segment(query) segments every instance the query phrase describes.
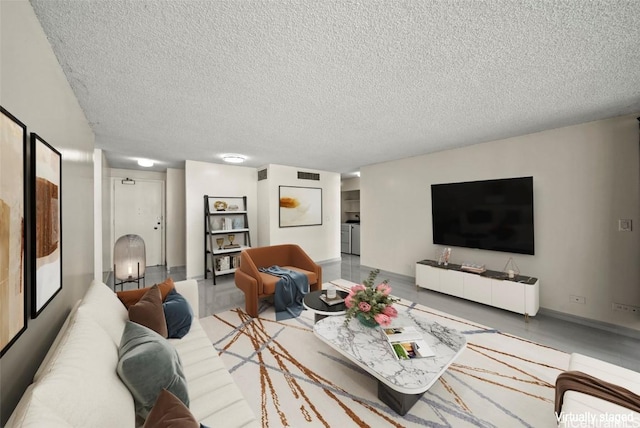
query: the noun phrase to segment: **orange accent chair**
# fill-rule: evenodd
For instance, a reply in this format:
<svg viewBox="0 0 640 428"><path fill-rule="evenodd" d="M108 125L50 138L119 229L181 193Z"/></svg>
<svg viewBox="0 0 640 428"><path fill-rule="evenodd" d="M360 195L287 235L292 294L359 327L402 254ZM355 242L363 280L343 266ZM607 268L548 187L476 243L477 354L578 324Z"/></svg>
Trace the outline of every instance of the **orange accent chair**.
<svg viewBox="0 0 640 428"><path fill-rule="evenodd" d="M275 292L276 284L281 278L266 273L260 272L258 268L267 268L274 265L306 274L308 278L311 292L320 290L322 285L322 270L298 245L292 244L250 248L242 251L240 265L235 272L235 285L244 292L246 312L253 317L258 317L258 300L272 296Z"/></svg>

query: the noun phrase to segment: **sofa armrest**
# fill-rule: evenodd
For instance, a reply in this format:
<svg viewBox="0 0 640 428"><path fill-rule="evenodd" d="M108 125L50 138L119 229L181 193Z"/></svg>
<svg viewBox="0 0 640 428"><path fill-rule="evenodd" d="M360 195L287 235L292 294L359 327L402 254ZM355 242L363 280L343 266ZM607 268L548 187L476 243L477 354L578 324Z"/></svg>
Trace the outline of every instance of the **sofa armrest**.
<svg viewBox="0 0 640 428"><path fill-rule="evenodd" d="M254 279L256 289L258 294L263 294L263 285L261 275L260 277L258 268L252 259L249 253L246 250L241 252L241 259L239 268L235 271L242 273L242 277L249 277ZM238 277L236 274L236 278Z"/></svg>
<svg viewBox="0 0 640 428"><path fill-rule="evenodd" d="M176 291L183 296L187 300L191 307L194 315L194 318L199 319L199 301L198 284L196 280L191 279L189 280L179 281L174 283Z"/></svg>

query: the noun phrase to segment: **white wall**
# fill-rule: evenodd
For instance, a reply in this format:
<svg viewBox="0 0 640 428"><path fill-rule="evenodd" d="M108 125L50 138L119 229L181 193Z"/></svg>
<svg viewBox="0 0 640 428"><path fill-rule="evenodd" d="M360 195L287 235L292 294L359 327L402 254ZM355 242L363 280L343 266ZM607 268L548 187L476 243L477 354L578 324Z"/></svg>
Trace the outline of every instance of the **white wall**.
<svg viewBox="0 0 640 428"><path fill-rule="evenodd" d="M94 207L94 227L93 231L94 235L94 279L97 281L102 281L103 263L103 224L102 209L103 187L102 179L103 165L103 154L101 149L94 149L94 158L93 177L94 193L93 197Z"/></svg>
<svg viewBox="0 0 640 428"><path fill-rule="evenodd" d="M102 203L101 207L102 217L102 273L111 271L113 266L112 259L112 223L111 200L111 191L110 168L104 152L102 152L102 172L101 176L102 198Z"/></svg>
<svg viewBox="0 0 640 428"><path fill-rule="evenodd" d="M338 173L277 165L268 165L268 179L260 182L261 200L259 218L268 218L269 231L266 235L263 229L260 233L267 236L268 242L260 242L259 245L275 245L285 243L295 243L301 246L313 260L318 262L330 260L336 260L340 258L340 177ZM316 226L279 228L279 185L322 188L322 225ZM297 178L297 171L320 173L320 181L302 180ZM265 189L267 197L266 202L262 203L265 198Z"/></svg>
<svg viewBox="0 0 640 428"><path fill-rule="evenodd" d="M415 276L415 261L435 257L436 247L432 244L430 184L525 176L534 176L535 255L531 256L458 248L453 248L453 263L468 262L484 264L490 269L501 270L511 255L524 274L539 277L541 286L541 307L640 330L640 317L611 310L612 301L640 306L640 243L638 238L640 198L639 144L637 114L563 128L365 167L361 169L362 264L409 276ZM633 219L634 232L617 232L617 221L623 218ZM586 296L586 305L570 303L569 295Z"/></svg>
<svg viewBox="0 0 640 428"><path fill-rule="evenodd" d="M346 179L341 181L341 191L359 190L360 188L360 177L354 177L352 178Z"/></svg>
<svg viewBox="0 0 640 428"><path fill-rule="evenodd" d="M270 195L269 166L258 168L258 170L267 169L267 174L268 178L265 180L258 181L257 185L258 195L258 205L257 203L258 211L258 241L253 245L258 246L267 246L271 245L271 218L269 206L271 194Z"/></svg>
<svg viewBox="0 0 640 428"><path fill-rule="evenodd" d="M0 360L0 426L4 425L33 376L73 304L84 295L94 275L94 233L93 212L94 206L93 165L94 135L54 54L29 2L25 0L0 2L0 103L27 126L27 131L36 133L62 153L61 207L62 211L62 290L36 319L27 319L27 330ZM28 283L26 283L27 297L31 295Z"/></svg>
<svg viewBox="0 0 640 428"><path fill-rule="evenodd" d="M186 256L185 235L186 231L185 216L186 208L185 185L185 171L178 169L168 168L166 174L166 234L166 253L167 267L171 268L179 266L185 266L186 262Z"/></svg>
<svg viewBox="0 0 640 428"><path fill-rule="evenodd" d="M185 166L185 189L186 209L185 213L186 225L186 278L199 278L204 276L204 195L215 196L247 196L248 216L251 239L254 246L258 235L257 216L257 170L253 168L209 163L187 160Z"/></svg>

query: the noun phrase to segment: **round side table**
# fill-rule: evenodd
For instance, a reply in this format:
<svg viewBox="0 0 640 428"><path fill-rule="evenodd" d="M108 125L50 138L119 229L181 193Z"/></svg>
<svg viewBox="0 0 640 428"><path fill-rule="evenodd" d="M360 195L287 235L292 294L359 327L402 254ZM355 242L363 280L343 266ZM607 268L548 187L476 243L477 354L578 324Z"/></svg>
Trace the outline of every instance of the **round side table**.
<svg viewBox="0 0 640 428"><path fill-rule="evenodd" d="M303 300L303 306L314 313L314 321L316 322L328 316L344 315L347 309L344 302L336 304L330 305L321 300L319 296L326 294L326 290L318 290L306 294ZM347 292L340 290L336 290L337 295L344 299L348 294Z"/></svg>

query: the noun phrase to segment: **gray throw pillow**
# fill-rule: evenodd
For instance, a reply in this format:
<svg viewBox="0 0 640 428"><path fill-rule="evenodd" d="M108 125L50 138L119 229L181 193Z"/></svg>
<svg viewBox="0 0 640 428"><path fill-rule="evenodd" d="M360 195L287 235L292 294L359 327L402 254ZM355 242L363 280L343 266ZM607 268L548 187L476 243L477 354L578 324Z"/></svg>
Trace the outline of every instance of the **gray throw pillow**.
<svg viewBox="0 0 640 428"><path fill-rule="evenodd" d="M134 322L127 321L121 341L119 351L119 360L116 372L132 394L135 402L136 413L145 419L163 388L169 391L178 398L188 407L189 401L187 386L180 359L176 351L167 340L152 330Z"/></svg>

